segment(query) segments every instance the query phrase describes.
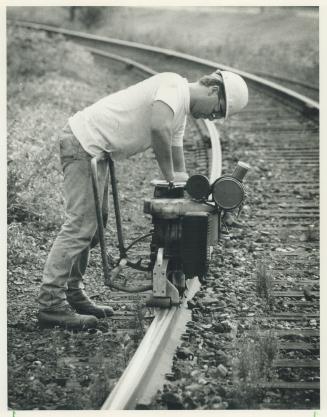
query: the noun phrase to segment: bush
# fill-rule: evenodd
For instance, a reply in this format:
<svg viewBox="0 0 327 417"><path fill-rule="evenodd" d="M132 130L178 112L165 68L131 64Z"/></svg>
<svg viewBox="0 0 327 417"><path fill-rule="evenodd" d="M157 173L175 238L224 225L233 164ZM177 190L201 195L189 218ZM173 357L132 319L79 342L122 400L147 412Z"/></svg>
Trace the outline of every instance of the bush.
<svg viewBox="0 0 327 417"><path fill-rule="evenodd" d="M71 42L67 42L61 34L48 36L45 32L26 29L10 25L7 31L7 74L11 81L18 77L39 77L50 74L54 72L58 72L63 75L73 76L91 82L91 75L89 69L90 65L93 65L93 59L90 53L86 51L81 47Z"/></svg>
<svg viewBox="0 0 327 417"><path fill-rule="evenodd" d="M61 187L59 186L61 173L56 168L57 161L53 157L54 150L52 150L45 155L43 151L37 153L31 161L22 159L8 162L7 177L7 223L18 222L35 222L40 226L49 229L58 227L63 222L63 210L60 192Z"/></svg>
<svg viewBox="0 0 327 417"><path fill-rule="evenodd" d="M58 227L63 221L62 177L58 155L57 133L66 121L67 115L76 112L76 105L88 105L92 90L85 88L85 81L91 84L94 77L102 86L106 80L104 75L94 66L93 57L81 47L65 40L62 36L47 36L45 33L12 26L8 26L8 69L7 86L8 108L7 131L8 179L7 190L8 223L17 222L34 222L41 227L52 228Z"/></svg>
<svg viewBox="0 0 327 417"><path fill-rule="evenodd" d="M273 361L279 356L279 346L278 339L274 331L270 330L262 334L258 333L251 337L245 334L239 338L236 343L236 354L233 363L233 388L231 393L230 402L231 408L238 409L252 409L258 407L264 397L264 391L259 384L272 380L274 377L274 368L272 367Z"/></svg>
<svg viewBox="0 0 327 417"><path fill-rule="evenodd" d="M57 70L61 63L64 57L64 40L62 36L56 36L55 42L47 36L45 32L34 31L21 28L14 26L9 26L8 31L7 58L7 70L11 77L16 76L41 76L48 72Z"/></svg>
<svg viewBox="0 0 327 417"><path fill-rule="evenodd" d="M23 180L21 171L18 169L17 164L12 161L8 162L7 175L7 220L8 224L15 222L21 222L27 220L31 220L34 218L38 220L36 215L32 211L27 209L20 197L20 193L22 192L23 186L22 187Z"/></svg>
<svg viewBox="0 0 327 417"><path fill-rule="evenodd" d="M103 18L106 7L79 7L79 20L88 28L95 25L99 24Z"/></svg>

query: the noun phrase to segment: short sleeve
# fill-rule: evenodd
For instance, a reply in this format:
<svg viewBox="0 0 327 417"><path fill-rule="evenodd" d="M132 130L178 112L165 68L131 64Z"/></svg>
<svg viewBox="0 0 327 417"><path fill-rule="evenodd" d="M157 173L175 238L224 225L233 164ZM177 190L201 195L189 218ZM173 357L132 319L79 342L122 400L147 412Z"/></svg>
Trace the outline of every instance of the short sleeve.
<svg viewBox="0 0 327 417"><path fill-rule="evenodd" d="M168 105L173 111L175 115L178 111L180 104L180 102L178 86L176 83L170 81L159 86L154 98L154 101L161 101Z"/></svg>

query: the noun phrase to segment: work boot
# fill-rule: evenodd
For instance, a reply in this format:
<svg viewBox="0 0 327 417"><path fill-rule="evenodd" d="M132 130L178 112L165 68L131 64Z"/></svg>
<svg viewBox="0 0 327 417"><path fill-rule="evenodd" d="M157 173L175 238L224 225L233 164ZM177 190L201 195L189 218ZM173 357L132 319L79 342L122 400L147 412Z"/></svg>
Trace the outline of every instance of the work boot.
<svg viewBox="0 0 327 417"><path fill-rule="evenodd" d="M75 289L73 290L68 290L66 294L67 295L67 299L69 303L77 312L81 314L90 315L94 316L98 318L103 318L111 316L115 313L112 308L108 306L95 304L85 293L82 289Z"/></svg>
<svg viewBox="0 0 327 417"><path fill-rule="evenodd" d="M60 308L48 310L40 310L38 314L38 321L41 328L60 326L59 327L69 330L85 330L90 329L96 327L98 322L97 318L91 315L83 315L76 313L69 305L65 305Z"/></svg>

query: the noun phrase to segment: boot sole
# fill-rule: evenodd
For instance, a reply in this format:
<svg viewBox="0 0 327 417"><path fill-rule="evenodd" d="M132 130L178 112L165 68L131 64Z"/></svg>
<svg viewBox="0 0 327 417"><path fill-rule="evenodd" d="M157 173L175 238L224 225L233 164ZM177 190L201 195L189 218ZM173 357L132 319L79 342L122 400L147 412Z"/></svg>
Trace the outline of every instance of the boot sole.
<svg viewBox="0 0 327 417"><path fill-rule="evenodd" d="M97 326L91 327L92 326L84 327L79 327L73 326L75 327L69 326L62 326L57 324L55 325L43 324L39 324L39 330L54 329L69 331L76 332L83 331L94 330L98 327Z"/></svg>
<svg viewBox="0 0 327 417"><path fill-rule="evenodd" d="M40 329L46 329L53 328L57 327L64 330L70 330L83 331L91 329L95 329L97 327L97 323L88 325L70 325L58 323L42 322L39 321L38 324Z"/></svg>
<svg viewBox="0 0 327 417"><path fill-rule="evenodd" d="M99 311L99 313L91 312L87 312L82 309L81 310L73 306L73 307L78 314L84 315L88 315L93 316L99 319L104 318L108 318L113 316L114 315L114 311L110 312L111 313L106 313L103 311Z"/></svg>

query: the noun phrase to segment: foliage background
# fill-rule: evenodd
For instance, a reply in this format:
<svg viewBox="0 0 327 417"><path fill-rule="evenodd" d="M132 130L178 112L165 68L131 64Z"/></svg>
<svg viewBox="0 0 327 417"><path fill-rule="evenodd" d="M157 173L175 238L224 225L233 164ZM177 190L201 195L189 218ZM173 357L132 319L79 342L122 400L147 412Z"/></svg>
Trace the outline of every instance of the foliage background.
<svg viewBox="0 0 327 417"><path fill-rule="evenodd" d="M301 80L311 84L319 84L318 7L172 7L168 8L118 7L51 7L7 7L7 18L33 20L104 35L172 48L253 72L267 72ZM9 26L7 39L8 155L8 222L30 219L57 225L62 222L62 205L60 185L60 170L56 161L52 158L56 143L55 136L58 128L64 124L68 116L92 102L90 89L84 89L85 84L98 91L100 97L104 95L108 81L103 71L96 70L91 56L81 48L65 40L59 35L49 38L44 34Z"/></svg>
<svg viewBox="0 0 327 417"><path fill-rule="evenodd" d="M315 84L319 83L319 7L313 7L214 7L117 7L75 8L74 20L71 20L71 12L69 7L50 7L40 7L8 8L8 17L39 21L78 30L87 30L93 33L155 45L178 50L206 58L250 72L266 72ZM92 9L90 17L85 9Z"/></svg>

